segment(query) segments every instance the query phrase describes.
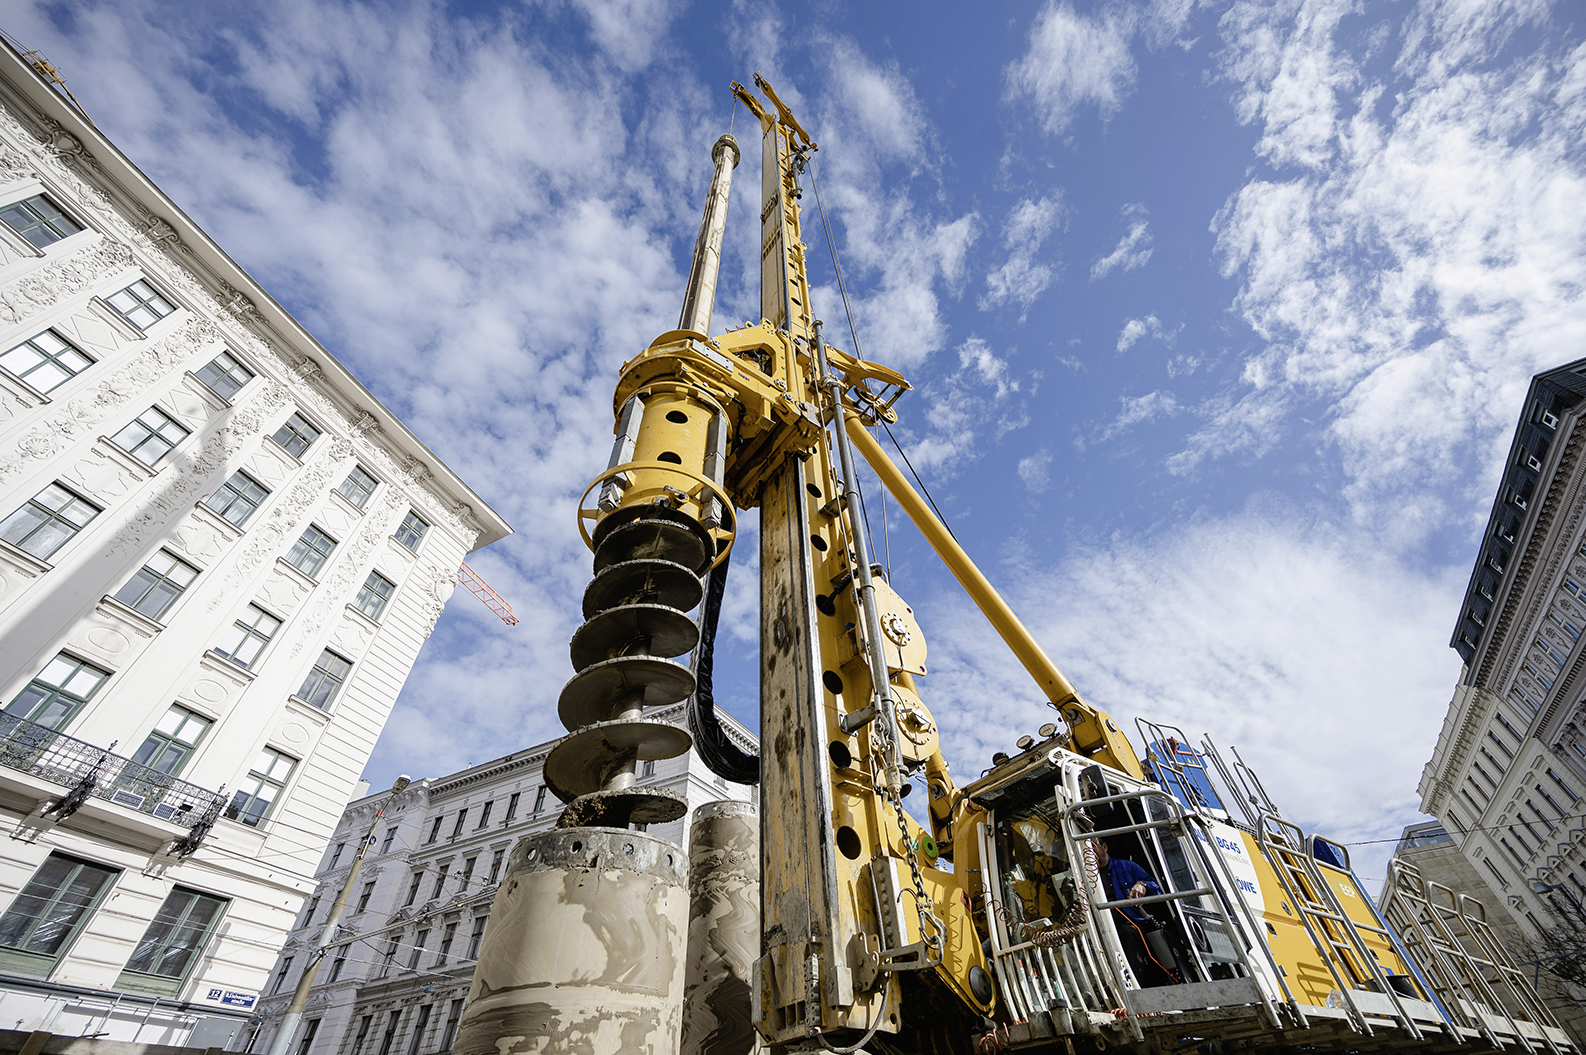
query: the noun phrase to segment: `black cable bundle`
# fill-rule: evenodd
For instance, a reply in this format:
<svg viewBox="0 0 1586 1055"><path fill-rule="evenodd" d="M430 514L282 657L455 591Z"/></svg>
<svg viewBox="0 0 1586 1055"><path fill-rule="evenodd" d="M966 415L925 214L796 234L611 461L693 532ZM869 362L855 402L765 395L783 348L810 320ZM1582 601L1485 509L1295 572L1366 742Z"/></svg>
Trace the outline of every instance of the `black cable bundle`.
<svg viewBox="0 0 1586 1055"><path fill-rule="evenodd" d="M696 690L689 700L687 710L689 732L693 736L695 748L710 770L719 777L740 784L758 784L760 777L760 759L758 755L745 752L730 738L716 714L712 679L714 646L730 558L729 552L709 575L695 668Z"/></svg>

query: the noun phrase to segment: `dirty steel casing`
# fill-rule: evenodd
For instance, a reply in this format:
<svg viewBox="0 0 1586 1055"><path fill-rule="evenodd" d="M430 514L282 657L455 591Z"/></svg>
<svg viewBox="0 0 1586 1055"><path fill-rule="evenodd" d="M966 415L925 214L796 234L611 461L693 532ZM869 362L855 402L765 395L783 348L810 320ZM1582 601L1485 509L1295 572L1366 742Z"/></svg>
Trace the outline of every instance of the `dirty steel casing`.
<svg viewBox="0 0 1586 1055"><path fill-rule="evenodd" d="M743 1055L761 1050L752 1021L750 980L759 952L759 820L754 806L746 802L723 801L704 804L694 812L689 851L690 904L681 1042L681 1055Z"/></svg>
<svg viewBox="0 0 1586 1055"><path fill-rule="evenodd" d="M491 913L490 931L516 939L484 943L452 1050L455 1055L558 1055L673 1055L677 1051L684 979L684 954L689 902L682 853L676 845L645 833L615 829L581 828L549 831L522 838L514 848Z"/></svg>

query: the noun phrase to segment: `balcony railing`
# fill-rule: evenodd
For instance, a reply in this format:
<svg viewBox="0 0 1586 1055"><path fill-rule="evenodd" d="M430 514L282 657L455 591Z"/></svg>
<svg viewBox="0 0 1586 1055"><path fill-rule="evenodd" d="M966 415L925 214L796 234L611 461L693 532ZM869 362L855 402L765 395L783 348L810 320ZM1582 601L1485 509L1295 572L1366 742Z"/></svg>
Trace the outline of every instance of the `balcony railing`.
<svg viewBox="0 0 1586 1055"><path fill-rule="evenodd" d="M0 766L37 776L68 789L68 793L50 809L64 818L90 796L115 803L162 821L190 829L213 822L224 801L223 795L181 780L46 727L0 711Z"/></svg>

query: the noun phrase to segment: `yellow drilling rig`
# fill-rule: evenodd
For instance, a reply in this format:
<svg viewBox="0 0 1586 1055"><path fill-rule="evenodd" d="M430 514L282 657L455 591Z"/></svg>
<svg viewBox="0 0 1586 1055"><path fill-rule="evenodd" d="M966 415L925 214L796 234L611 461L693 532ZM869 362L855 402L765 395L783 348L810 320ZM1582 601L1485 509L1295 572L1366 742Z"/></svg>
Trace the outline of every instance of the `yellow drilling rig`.
<svg viewBox="0 0 1586 1055"><path fill-rule="evenodd" d="M1349 868L1347 851L1286 821L1243 761L1168 726L1137 720L1144 760L1112 717L1082 699L877 444L867 427L896 421L895 402L910 386L898 373L827 344L811 305L798 201L816 143L759 75L760 98L735 82L732 91L761 125L761 322L708 336L736 142L722 136L680 324L623 365L615 393L615 441L609 465L590 485L579 515L595 567L559 708L570 735L545 760L546 783L567 803L560 840L514 851L457 1051L663 1050L642 1014L608 1030L594 1010L576 1026L511 994L558 983L534 939L512 946L531 887L606 944L587 975L609 981L602 1015L647 984L645 955L622 961L568 862L596 852L640 878L622 888L628 918L666 921L676 909L674 857L640 838L643 825L681 817L681 798L634 781L634 762L699 750L716 773L760 786L761 945L746 981L758 1036L773 1051L921 1053L1231 1050L1236 1047L1341 1052L1369 1049L1570 1052L1570 1042L1472 905L1396 866L1381 905L1373 904ZM873 563L863 525L856 458L869 465L1013 652L1060 718L965 786L952 777L917 680L927 673L921 622ZM721 734L709 690L710 656L739 509L759 507L761 758L748 757ZM644 712L689 700L692 734ZM904 809L914 779L926 790L924 822Z"/></svg>

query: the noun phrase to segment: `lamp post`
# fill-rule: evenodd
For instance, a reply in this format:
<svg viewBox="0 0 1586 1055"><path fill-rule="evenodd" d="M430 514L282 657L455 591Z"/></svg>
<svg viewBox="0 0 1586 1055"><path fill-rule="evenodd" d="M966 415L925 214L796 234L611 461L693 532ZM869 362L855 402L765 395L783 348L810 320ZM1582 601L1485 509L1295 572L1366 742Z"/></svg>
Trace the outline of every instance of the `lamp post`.
<svg viewBox="0 0 1586 1055"><path fill-rule="evenodd" d="M411 783L409 776L401 775L393 783L390 796L377 808L366 833L360 843L348 874L331 907L317 944L308 961L298 982L292 998L276 1032L267 1055L285 1055L297 1029L308 994L314 982L318 967L333 940L350 891L359 873L363 860L374 841L385 814L385 806Z"/></svg>

